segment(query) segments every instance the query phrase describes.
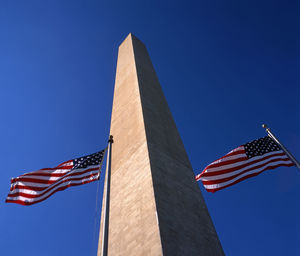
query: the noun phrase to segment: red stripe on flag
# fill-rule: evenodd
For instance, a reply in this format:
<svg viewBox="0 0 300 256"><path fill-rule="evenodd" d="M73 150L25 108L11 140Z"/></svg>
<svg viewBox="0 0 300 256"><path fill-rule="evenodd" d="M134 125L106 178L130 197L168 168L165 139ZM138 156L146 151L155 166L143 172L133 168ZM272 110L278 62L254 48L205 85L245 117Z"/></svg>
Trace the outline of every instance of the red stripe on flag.
<svg viewBox="0 0 300 256"><path fill-rule="evenodd" d="M270 156L261 157L258 159L253 160L246 158L246 160L238 161L234 162L238 164L239 163L245 162L245 164L242 164L235 167L230 168L226 168L227 163L225 160L223 167L224 165L224 170L218 171L210 171L211 168L206 168L205 167L204 172L201 173L199 177L205 177L219 175L229 173L252 165L268 159L273 157L277 157L286 156L287 158L286 154L282 153L275 153L277 154L268 155ZM217 167L222 167L222 165L221 165ZM287 159L289 160L288 157ZM205 172L206 171L208 172Z"/></svg>
<svg viewBox="0 0 300 256"><path fill-rule="evenodd" d="M12 200L6 199L6 202L9 203L15 203L26 206L31 205L37 203L38 203L45 200L55 193L59 191L61 191L65 190L65 189L70 187L75 186L86 184L94 181L98 179L99 178L95 178L95 179L84 181L78 184L69 184L54 191L44 198L40 200L37 200L32 202L28 202L21 200Z"/></svg>
<svg viewBox="0 0 300 256"><path fill-rule="evenodd" d="M259 172L250 174L239 179L229 184L218 188L213 189L209 189L207 188L205 189L209 192L215 192L222 189L229 187L242 181L248 178L256 176L261 173L267 170L269 170L274 169L278 167L283 166L290 167L295 165L292 163L288 163L290 164L282 164L270 167L266 167L266 168Z"/></svg>
<svg viewBox="0 0 300 256"><path fill-rule="evenodd" d="M61 177L60 179L52 180L45 180L34 178L29 178L21 176L20 178L16 178L14 182L11 183L20 182L28 182L44 184L52 184L58 182L62 179L66 177L79 175L84 173L88 171L98 170L100 168L98 167L96 168L90 168L86 170L80 172L76 170L73 170L77 172L70 171L68 174L64 173L64 174L59 177ZM51 178L51 176L48 177ZM36 175L31 175L34 176ZM78 170L80 170L79 168Z"/></svg>
<svg viewBox="0 0 300 256"><path fill-rule="evenodd" d="M62 184L69 182L81 180L93 177L93 176L97 176L100 174L96 173L94 173L78 178L74 178L68 179L63 181L58 184L55 184L55 186L50 187L46 189L42 193L38 194L31 194L22 192L18 192L18 191L14 193L10 194L9 193L9 197L15 197L22 196L28 198L35 198L40 197L44 195L53 189L57 187ZM24 187L26 188L15 188L18 189L27 189L25 185Z"/></svg>
<svg viewBox="0 0 300 256"><path fill-rule="evenodd" d="M225 178L212 180L201 180L204 185L212 184L216 184L226 182L235 178L243 174L248 172L262 167L270 163L279 161L283 161L290 162L290 160L288 159L274 159L260 165L257 165L253 167L251 167L239 173ZM281 164L277 165L280 166L280 165Z"/></svg>

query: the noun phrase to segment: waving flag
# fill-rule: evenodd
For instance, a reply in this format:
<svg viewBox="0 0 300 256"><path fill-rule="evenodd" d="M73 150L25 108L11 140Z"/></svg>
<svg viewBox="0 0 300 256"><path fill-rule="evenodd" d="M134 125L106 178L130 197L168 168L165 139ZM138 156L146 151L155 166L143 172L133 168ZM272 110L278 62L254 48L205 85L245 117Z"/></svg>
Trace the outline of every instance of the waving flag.
<svg viewBox="0 0 300 256"><path fill-rule="evenodd" d="M100 168L105 154L105 150L93 154L67 161L54 168L45 168L32 172L24 174L16 178L11 179L11 186L10 191L6 199L6 203L15 203L23 205L31 205L42 201L46 199L56 192L60 191L72 186L80 185L94 181L99 179L100 173Z"/></svg>
<svg viewBox="0 0 300 256"><path fill-rule="evenodd" d="M250 142L232 150L228 154L208 165L202 172L195 177L197 181L201 180L205 188L209 192L214 192L224 188L228 187L248 178L255 176L266 170L275 168L281 166L293 166L294 164L275 141L268 136Z"/></svg>

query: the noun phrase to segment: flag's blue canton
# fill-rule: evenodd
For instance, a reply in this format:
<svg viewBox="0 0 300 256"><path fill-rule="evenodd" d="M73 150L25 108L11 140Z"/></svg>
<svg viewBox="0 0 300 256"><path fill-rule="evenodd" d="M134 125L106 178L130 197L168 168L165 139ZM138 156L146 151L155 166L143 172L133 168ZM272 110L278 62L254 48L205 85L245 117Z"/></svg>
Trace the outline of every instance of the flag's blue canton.
<svg viewBox="0 0 300 256"><path fill-rule="evenodd" d="M260 156L270 152L277 151L281 150L280 146L271 138L269 136L265 136L265 137L255 140L244 145L245 151L246 154L248 158L251 158L256 156Z"/></svg>
<svg viewBox="0 0 300 256"><path fill-rule="evenodd" d="M89 166L100 165L101 162L104 155L104 151L106 150L103 150L96 153L82 157L74 159L73 161L73 165L74 165L73 169L83 168L87 168Z"/></svg>

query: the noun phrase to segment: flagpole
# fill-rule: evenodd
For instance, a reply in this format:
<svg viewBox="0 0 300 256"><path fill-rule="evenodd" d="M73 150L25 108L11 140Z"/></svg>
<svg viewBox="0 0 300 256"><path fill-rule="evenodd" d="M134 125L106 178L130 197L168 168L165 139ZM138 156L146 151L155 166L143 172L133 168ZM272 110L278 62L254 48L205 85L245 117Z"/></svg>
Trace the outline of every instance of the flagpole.
<svg viewBox="0 0 300 256"><path fill-rule="evenodd" d="M282 149L287 155L290 159L296 166L300 171L300 165L299 163L295 158L284 146L275 136L271 131L270 128L268 128L266 124L263 124L262 127L265 128L269 136L270 137L278 144L279 144Z"/></svg>
<svg viewBox="0 0 300 256"><path fill-rule="evenodd" d="M111 169L111 155L112 149L113 137L111 134L108 141L108 153L107 157L106 174L106 192L105 205L103 221L103 228L102 243L101 256L107 256L108 248L108 240L109 220L109 215L110 195L110 189Z"/></svg>

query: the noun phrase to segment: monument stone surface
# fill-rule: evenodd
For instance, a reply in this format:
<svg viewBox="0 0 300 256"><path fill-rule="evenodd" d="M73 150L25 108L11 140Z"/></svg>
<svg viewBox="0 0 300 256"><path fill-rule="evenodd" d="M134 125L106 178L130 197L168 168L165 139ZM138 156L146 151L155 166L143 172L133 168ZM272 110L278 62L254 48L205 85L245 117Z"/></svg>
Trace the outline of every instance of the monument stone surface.
<svg viewBox="0 0 300 256"><path fill-rule="evenodd" d="M114 138L111 159L111 176L108 243L108 255L144 256L149 255L157 255L173 256L180 255L192 256L196 255L215 256L225 255L223 251L199 187L195 180L193 171L179 134L146 49L143 43L130 33L119 48L112 113L110 133ZM101 255L102 234L100 230L98 255Z"/></svg>

